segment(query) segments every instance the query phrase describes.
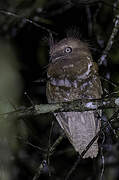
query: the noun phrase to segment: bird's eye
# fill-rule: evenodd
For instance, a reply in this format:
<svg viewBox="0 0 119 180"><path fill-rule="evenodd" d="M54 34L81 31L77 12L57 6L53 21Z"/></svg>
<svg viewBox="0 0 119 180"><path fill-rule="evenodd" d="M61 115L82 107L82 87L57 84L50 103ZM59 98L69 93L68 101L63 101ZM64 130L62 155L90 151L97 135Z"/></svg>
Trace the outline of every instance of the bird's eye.
<svg viewBox="0 0 119 180"><path fill-rule="evenodd" d="M72 52L72 48L70 47L66 47L65 50L66 53L71 53Z"/></svg>

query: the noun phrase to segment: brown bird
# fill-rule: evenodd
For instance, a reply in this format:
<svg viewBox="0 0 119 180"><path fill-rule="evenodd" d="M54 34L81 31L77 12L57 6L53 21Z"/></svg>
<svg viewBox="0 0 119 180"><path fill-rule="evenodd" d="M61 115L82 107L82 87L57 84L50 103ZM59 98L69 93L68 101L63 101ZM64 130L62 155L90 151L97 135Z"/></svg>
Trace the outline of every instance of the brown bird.
<svg viewBox="0 0 119 180"><path fill-rule="evenodd" d="M101 98L102 90L100 80L98 75L98 71L96 63L92 59L91 53L87 44L81 41L80 39L76 38L69 37L62 40L50 47L50 57L51 61L48 68L47 77L48 75L47 90L46 90L48 101L49 103L64 102L80 99L96 99ZM100 128L100 121L97 117L97 111L86 111L84 112L64 112L54 113L55 116L60 125L64 130L72 145L74 146L75 150L81 154L86 147L99 130ZM92 158L97 156L98 152L98 144L96 140L86 153L83 158L91 157Z"/></svg>

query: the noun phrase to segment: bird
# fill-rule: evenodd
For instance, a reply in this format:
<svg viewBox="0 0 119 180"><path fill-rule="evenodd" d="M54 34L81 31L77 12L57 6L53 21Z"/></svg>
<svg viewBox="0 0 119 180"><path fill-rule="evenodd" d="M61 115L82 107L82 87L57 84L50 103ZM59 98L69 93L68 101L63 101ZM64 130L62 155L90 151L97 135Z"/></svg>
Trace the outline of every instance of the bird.
<svg viewBox="0 0 119 180"><path fill-rule="evenodd" d="M49 51L50 60L47 71L47 75L48 79L46 87L46 92L48 103L56 103L67 102L76 100L81 99L100 99L102 94L102 90L101 83L98 72L98 68L97 64L93 60L90 49L89 45L85 42L76 37L66 37L57 42L52 44ZM59 124L64 131L70 142L73 146L76 152L80 154L84 151L86 147L95 136L101 127L101 122L98 114L101 113L96 110L93 111L75 112L74 111L70 112L58 112L54 114ZM98 145L97 138L95 141L82 158L93 158L97 157L99 149Z"/></svg>

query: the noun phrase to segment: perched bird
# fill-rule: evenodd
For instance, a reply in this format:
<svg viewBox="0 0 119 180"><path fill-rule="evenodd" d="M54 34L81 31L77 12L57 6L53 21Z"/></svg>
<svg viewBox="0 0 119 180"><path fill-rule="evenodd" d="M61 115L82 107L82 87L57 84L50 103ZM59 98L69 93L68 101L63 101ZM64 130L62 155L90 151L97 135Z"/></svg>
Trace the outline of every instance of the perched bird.
<svg viewBox="0 0 119 180"><path fill-rule="evenodd" d="M96 99L101 98L102 90L100 80L98 74L98 69L96 64L93 60L87 43L81 41L80 39L72 37L68 37L63 39L50 47L50 58L51 60L49 64L47 74L48 78L47 87L46 91L49 104L50 103L65 102L80 99ZM87 111L83 112L62 112L54 113L55 116L60 125L64 130L71 143L74 147L75 150L81 154L86 147L99 130L100 128L100 121L97 116L97 111ZM98 152L98 144L96 140L88 150L83 158L91 157L92 158L97 156Z"/></svg>

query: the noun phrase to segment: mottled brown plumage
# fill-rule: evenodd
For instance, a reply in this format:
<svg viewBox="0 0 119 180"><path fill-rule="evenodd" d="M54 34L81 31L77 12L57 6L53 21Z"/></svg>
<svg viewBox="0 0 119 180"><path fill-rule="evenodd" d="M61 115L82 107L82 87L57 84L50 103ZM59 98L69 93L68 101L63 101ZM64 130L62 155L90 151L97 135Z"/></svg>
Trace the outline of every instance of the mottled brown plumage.
<svg viewBox="0 0 119 180"><path fill-rule="evenodd" d="M51 63L49 65L47 74L49 79L47 83L47 97L49 103L70 101L78 99L88 98L92 99L93 98L101 98L102 89L101 88L101 84L98 76L97 67L96 63L93 62L91 54L87 44L83 42L76 38L65 38L51 47L50 54ZM64 130L67 136L74 147L76 151L78 151L80 155L81 153L100 129L100 123L99 119L97 119L95 111L89 111L87 112L63 112L55 113L56 118L61 126ZM98 150L98 145L96 140L85 155L84 158L90 157L92 158L97 156Z"/></svg>

